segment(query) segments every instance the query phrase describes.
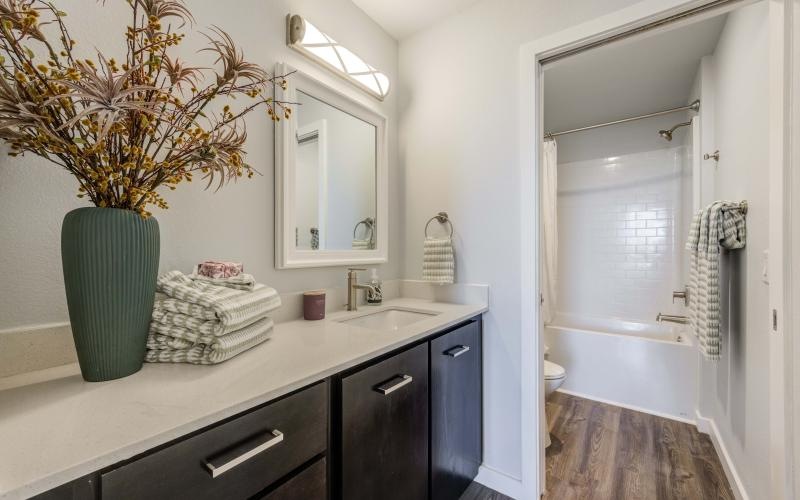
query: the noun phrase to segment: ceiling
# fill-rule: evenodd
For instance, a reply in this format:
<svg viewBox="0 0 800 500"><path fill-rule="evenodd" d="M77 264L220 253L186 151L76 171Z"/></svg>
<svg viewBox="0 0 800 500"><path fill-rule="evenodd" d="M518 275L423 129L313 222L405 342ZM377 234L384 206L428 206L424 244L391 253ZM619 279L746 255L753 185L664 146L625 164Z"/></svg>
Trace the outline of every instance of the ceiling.
<svg viewBox="0 0 800 500"><path fill-rule="evenodd" d="M614 43L573 56L545 67L544 80L544 129L553 132L644 114L687 104L701 58L713 53L727 17L722 15L668 31L658 32Z"/></svg>
<svg viewBox="0 0 800 500"><path fill-rule="evenodd" d="M476 3L481 0L403 0L399 2L395 0L353 0L353 2L397 40L402 40L427 27Z"/></svg>

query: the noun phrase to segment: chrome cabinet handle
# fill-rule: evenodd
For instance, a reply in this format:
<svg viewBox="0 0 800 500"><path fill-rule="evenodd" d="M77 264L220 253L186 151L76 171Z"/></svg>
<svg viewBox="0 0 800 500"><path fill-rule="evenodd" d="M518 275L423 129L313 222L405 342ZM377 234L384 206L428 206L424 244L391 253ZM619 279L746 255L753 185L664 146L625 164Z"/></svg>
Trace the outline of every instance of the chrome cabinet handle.
<svg viewBox="0 0 800 500"><path fill-rule="evenodd" d="M399 375L386 382L375 387L376 391L384 395L387 395L411 383L414 379L409 375ZM396 382L392 382L398 378L399 376L400 380Z"/></svg>
<svg viewBox="0 0 800 500"><path fill-rule="evenodd" d="M283 441L284 437L283 433L277 430L274 430L267 433L269 439L257 446L243 453L236 455L241 451L237 448L209 460L205 461L205 465L212 477L215 478L245 462L262 452L274 446Z"/></svg>
<svg viewBox="0 0 800 500"><path fill-rule="evenodd" d="M465 345L459 345L461 346L456 346L444 352L445 355L455 358L464 354L470 350L470 347Z"/></svg>

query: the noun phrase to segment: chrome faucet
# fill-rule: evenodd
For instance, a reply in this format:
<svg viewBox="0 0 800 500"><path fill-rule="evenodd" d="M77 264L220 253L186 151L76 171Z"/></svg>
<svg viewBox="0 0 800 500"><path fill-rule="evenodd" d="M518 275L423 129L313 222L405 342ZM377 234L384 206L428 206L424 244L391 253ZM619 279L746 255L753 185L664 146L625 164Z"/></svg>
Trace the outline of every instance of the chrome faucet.
<svg viewBox="0 0 800 500"><path fill-rule="evenodd" d="M376 292L375 288L371 285L367 284L359 284L357 274L358 271L366 271L366 269L360 268L348 268L347 279L347 298L346 311L357 311L357 290L360 289L368 290L372 292Z"/></svg>
<svg viewBox="0 0 800 500"><path fill-rule="evenodd" d="M665 322L663 321L681 324L688 324L688 318L684 316L670 315L658 313L656 320L658 322Z"/></svg>

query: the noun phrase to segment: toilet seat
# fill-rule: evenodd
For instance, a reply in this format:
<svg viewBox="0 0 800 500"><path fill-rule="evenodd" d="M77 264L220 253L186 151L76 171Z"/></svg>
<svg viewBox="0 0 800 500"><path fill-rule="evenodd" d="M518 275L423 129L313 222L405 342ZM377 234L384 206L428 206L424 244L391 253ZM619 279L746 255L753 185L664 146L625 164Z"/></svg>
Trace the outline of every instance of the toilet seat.
<svg viewBox="0 0 800 500"><path fill-rule="evenodd" d="M565 370L562 366L544 359L544 370L545 380L552 380L564 378L566 374Z"/></svg>

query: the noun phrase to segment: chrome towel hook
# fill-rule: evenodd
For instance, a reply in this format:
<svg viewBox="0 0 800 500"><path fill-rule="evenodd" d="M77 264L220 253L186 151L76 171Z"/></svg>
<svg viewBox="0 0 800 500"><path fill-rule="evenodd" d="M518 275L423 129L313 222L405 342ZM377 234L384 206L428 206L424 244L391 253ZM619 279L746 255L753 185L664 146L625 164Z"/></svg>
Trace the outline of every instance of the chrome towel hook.
<svg viewBox="0 0 800 500"><path fill-rule="evenodd" d="M719 150L715 150L715 152L711 154L708 153L704 154L704 160L714 159L717 162L719 162L720 156Z"/></svg>

